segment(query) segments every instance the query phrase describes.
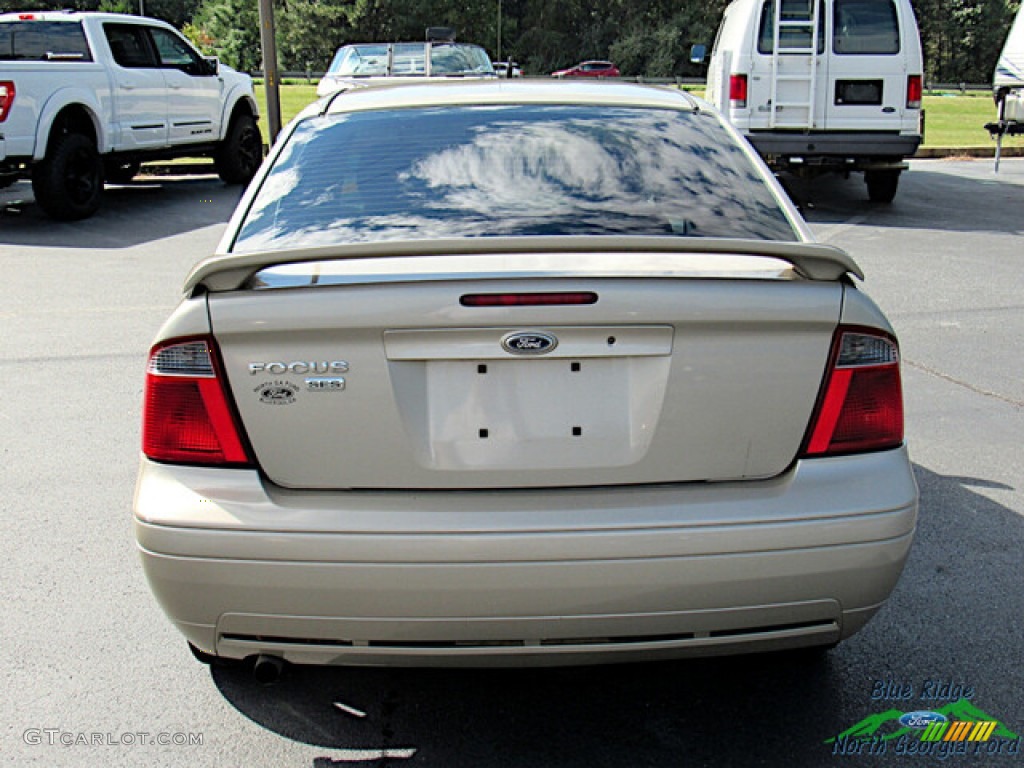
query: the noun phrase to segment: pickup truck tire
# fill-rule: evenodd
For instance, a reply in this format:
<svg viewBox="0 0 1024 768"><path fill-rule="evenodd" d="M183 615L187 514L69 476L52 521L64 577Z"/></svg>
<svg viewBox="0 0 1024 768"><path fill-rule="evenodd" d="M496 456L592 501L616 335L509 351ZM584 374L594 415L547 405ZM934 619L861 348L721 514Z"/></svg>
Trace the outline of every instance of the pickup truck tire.
<svg viewBox="0 0 1024 768"><path fill-rule="evenodd" d="M105 180L110 183L117 184L124 184L130 182L138 173L141 167L141 162L133 160L123 160L119 161L109 161L105 163Z"/></svg>
<svg viewBox="0 0 1024 768"><path fill-rule="evenodd" d="M58 220L76 220L88 217L98 210L103 186L103 164L94 141L80 133L69 133L56 138L47 155L33 170L32 181L33 191L37 202L48 215Z"/></svg>
<svg viewBox="0 0 1024 768"><path fill-rule="evenodd" d="M865 180L868 190L869 201L879 203L891 203L896 195L900 174L900 170L884 170L880 171L865 171Z"/></svg>
<svg viewBox="0 0 1024 768"><path fill-rule="evenodd" d="M233 119L229 127L225 138L218 147L214 155L214 163L217 173L224 182L230 184L247 184L254 176L262 161L262 138L256 122L249 114L238 114Z"/></svg>

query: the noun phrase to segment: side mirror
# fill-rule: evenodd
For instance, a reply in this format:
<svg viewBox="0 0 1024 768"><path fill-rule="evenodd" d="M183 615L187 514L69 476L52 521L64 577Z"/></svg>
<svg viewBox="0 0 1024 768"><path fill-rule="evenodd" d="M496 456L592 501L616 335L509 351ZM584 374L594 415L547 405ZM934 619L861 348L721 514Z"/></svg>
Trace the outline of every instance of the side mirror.
<svg viewBox="0 0 1024 768"><path fill-rule="evenodd" d="M219 75L219 66L220 66L218 57L212 56L214 57L203 57L208 66L208 73L213 76Z"/></svg>
<svg viewBox="0 0 1024 768"><path fill-rule="evenodd" d="M693 64L703 64L707 55L707 47L703 44L695 44L691 47L689 60Z"/></svg>

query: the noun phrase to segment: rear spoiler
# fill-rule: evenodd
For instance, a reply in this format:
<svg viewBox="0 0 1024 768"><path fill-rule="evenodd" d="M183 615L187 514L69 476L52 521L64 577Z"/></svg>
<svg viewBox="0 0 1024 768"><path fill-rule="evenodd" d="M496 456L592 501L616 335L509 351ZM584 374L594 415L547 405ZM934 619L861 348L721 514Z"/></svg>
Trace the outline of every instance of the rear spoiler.
<svg viewBox="0 0 1024 768"><path fill-rule="evenodd" d="M780 259L791 264L800 276L811 280L836 281L848 273L864 280L864 274L851 256L837 247L812 243L706 238L604 236L555 236L551 237L492 237L359 243L290 250L216 255L198 263L186 279L183 292L190 294L200 288L214 293L242 289L253 275L266 267L304 262L395 257L557 253L641 253L726 254Z"/></svg>

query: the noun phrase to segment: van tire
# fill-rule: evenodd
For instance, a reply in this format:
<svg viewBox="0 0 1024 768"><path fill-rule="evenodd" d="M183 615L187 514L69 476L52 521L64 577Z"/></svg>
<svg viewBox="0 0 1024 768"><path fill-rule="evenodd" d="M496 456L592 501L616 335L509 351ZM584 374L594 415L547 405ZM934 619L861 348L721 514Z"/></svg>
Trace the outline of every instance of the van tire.
<svg viewBox="0 0 1024 768"><path fill-rule="evenodd" d="M257 124L253 117L244 113L239 113L232 120L224 140L218 146L214 156L215 171L226 184L247 184L254 176L262 161L263 151L262 138Z"/></svg>
<svg viewBox="0 0 1024 768"><path fill-rule="evenodd" d="M32 185L36 201L50 217L61 220L77 220L89 217L98 210L103 186L103 164L94 141L81 133L67 133L55 139L46 157L33 168Z"/></svg>
<svg viewBox="0 0 1024 768"><path fill-rule="evenodd" d="M865 180L868 190L869 200L876 203L891 203L896 195L901 171L897 170L883 170L881 171L865 171Z"/></svg>

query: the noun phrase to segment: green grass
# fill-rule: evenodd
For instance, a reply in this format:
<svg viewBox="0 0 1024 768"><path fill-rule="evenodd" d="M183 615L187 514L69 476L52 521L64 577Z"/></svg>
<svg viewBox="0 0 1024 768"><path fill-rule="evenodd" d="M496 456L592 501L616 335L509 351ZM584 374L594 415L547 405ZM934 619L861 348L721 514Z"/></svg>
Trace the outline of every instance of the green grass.
<svg viewBox="0 0 1024 768"><path fill-rule="evenodd" d="M932 94L924 96L925 122L925 147L947 147L956 148L989 147L994 144L982 126L996 118L996 111L990 93L956 94ZM316 82L288 81L279 89L283 125L316 98L315 93ZM257 82L256 91L262 115L266 115L265 95L262 82ZM1004 146L1024 146L1024 136L1004 138ZM265 118L262 122L266 133Z"/></svg>
<svg viewBox="0 0 1024 768"><path fill-rule="evenodd" d="M279 95L281 106L282 126L286 124L307 105L316 100L316 79L308 84L304 81L286 81L279 89ZM263 81L256 81L256 95L261 113L261 123L266 134L266 96Z"/></svg>
<svg viewBox="0 0 1024 768"><path fill-rule="evenodd" d="M971 93L966 94L943 94L925 95L923 105L925 112L925 147L950 147L955 148L990 147L995 145L984 128L985 123L994 121L998 116L991 93ZM1004 146L1024 146L1024 137L1004 137Z"/></svg>

